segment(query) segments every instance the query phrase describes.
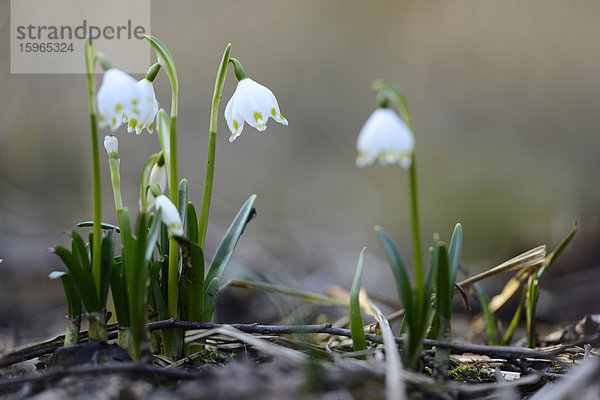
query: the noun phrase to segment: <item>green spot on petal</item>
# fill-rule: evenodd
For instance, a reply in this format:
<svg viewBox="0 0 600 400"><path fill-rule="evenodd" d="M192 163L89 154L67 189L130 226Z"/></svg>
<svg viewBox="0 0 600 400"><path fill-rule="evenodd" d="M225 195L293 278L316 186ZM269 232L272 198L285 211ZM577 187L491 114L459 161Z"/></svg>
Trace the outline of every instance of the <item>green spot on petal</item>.
<svg viewBox="0 0 600 400"><path fill-rule="evenodd" d="M115 106L115 110L118 112L122 112L123 110L123 105L119 103L118 102Z"/></svg>
<svg viewBox="0 0 600 400"><path fill-rule="evenodd" d="M253 116L254 116L255 121L258 123L258 122L263 120L262 114L260 112L256 111Z"/></svg>
<svg viewBox="0 0 600 400"><path fill-rule="evenodd" d="M271 111L272 116L275 117L277 116L276 109L274 108L272 108Z"/></svg>
<svg viewBox="0 0 600 400"><path fill-rule="evenodd" d="M237 130L239 126L238 122L236 121L238 120L233 120L233 126L234 130Z"/></svg>

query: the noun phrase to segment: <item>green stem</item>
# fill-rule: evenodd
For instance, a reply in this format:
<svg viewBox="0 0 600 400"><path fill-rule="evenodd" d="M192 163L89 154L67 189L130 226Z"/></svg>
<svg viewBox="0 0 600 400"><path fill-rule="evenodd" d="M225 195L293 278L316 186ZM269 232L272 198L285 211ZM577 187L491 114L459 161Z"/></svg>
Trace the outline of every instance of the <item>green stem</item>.
<svg viewBox="0 0 600 400"><path fill-rule="evenodd" d="M420 292L424 291L423 275L424 277L421 249L421 238L419 216L418 205L417 186L416 163L415 156L413 152L413 158L409 173L410 197L411 221L411 227L413 247L413 252L415 271L416 290ZM420 298L419 293L417 293L417 298Z"/></svg>
<svg viewBox="0 0 600 400"><path fill-rule="evenodd" d="M93 219L92 270L97 292L100 296L101 290L101 207L101 181L99 152L97 122L95 92L96 92L95 71L96 58L92 47L91 40L86 43L86 67L90 118L92 149L93 177L93 209L94 207Z"/></svg>
<svg viewBox="0 0 600 400"><path fill-rule="evenodd" d="M123 209L123 205L121 193L120 180L120 159L111 158L109 161L111 176L111 180L113 191L115 203L116 210Z"/></svg>
<svg viewBox="0 0 600 400"><path fill-rule="evenodd" d="M209 142L205 182L199 220L199 226L198 230L199 236L199 244L203 250L205 241L212 195L214 172L218 111L227 71L227 67L229 63L231 50L231 44L228 44L225 50L217 73L212 100L210 121L209 130Z"/></svg>
<svg viewBox="0 0 600 400"><path fill-rule="evenodd" d="M168 310L170 317L176 317L178 301L178 285L179 263L179 248L175 239L171 237L169 243L168 290ZM171 201L177 206L178 204L178 186L177 181L178 177L177 166L177 103L175 99L172 103L170 129L170 155L169 178L169 192ZM177 94L176 89L173 89L173 99Z"/></svg>

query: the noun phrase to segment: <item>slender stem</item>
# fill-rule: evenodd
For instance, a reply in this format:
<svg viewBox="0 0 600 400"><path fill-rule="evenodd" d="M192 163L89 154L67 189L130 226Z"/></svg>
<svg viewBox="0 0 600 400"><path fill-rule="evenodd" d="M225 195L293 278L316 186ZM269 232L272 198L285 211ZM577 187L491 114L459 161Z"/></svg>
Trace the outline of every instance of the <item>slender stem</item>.
<svg viewBox="0 0 600 400"><path fill-rule="evenodd" d="M100 296L101 290L101 199L101 181L99 152L98 137L95 94L96 90L95 71L96 58L90 40L86 44L86 67L90 118L92 151L93 175L93 232L92 255L92 272L94 279L98 296Z"/></svg>
<svg viewBox="0 0 600 400"><path fill-rule="evenodd" d="M413 247L413 253L415 269L415 276L417 295L417 299L421 299L424 291L424 272L422 255L421 238L419 213L418 204L418 191L416 165L416 151L413 149L412 161L409 172L409 183L411 218L411 227ZM414 132L414 128L410 112L407 101L401 93L394 88L393 92L395 95L394 100L400 111L403 119L411 131Z"/></svg>
<svg viewBox="0 0 600 400"><path fill-rule="evenodd" d="M416 163L415 156L413 152L413 158L409 173L410 198L411 220L411 227L413 247L413 253L415 269L415 278L417 291L422 292L424 288L423 278L424 274L421 247L421 238L419 216L418 205L417 186ZM422 297L417 295L417 298Z"/></svg>
<svg viewBox="0 0 600 400"><path fill-rule="evenodd" d="M214 169L216 149L216 132L209 131L209 141L204 189L199 220L198 236L199 244L203 250L205 242L211 201L214 176Z"/></svg>
<svg viewBox="0 0 600 400"><path fill-rule="evenodd" d="M120 159L112 158L109 161L111 176L111 180L116 210L123 209L123 205L121 193L120 180Z"/></svg>
<svg viewBox="0 0 600 400"><path fill-rule="evenodd" d="M172 236L169 242L168 291L168 312L171 317L175 317L177 313L178 297L179 254L179 248L177 243ZM169 180L169 192L171 201L177 206L178 204L178 186L177 181L178 179L177 164L177 100L172 102L170 129L170 157ZM177 90L173 88L173 100L177 95Z"/></svg>
<svg viewBox="0 0 600 400"><path fill-rule="evenodd" d="M228 66L230 60L231 44L228 44L224 52L216 77L212 101L209 130L209 142L205 182L201 207L198 232L199 236L199 244L203 250L205 242L212 194L216 145L217 122L219 105L221 99Z"/></svg>

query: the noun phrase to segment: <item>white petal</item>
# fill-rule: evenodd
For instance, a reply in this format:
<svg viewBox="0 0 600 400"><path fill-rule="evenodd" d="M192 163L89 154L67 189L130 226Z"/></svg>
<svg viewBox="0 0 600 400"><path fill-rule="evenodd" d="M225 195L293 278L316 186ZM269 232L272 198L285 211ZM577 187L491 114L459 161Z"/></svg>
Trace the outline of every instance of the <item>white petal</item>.
<svg viewBox="0 0 600 400"><path fill-rule="evenodd" d="M412 154L414 147L414 138L412 133L408 127L395 112L389 109L379 108L369 118L361 130L357 140L357 150L359 155L355 163L359 166L372 164L376 158L383 165L397 163L406 168L410 167L412 160Z"/></svg>
<svg viewBox="0 0 600 400"><path fill-rule="evenodd" d="M151 170L149 178L149 185L155 184L158 185L162 192L164 193L166 189L167 185L167 175L166 168L165 164L159 167L156 163Z"/></svg>
<svg viewBox="0 0 600 400"><path fill-rule="evenodd" d="M114 153L118 153L118 140L115 136L111 135L106 135L104 141L104 146L109 156Z"/></svg>
<svg viewBox="0 0 600 400"><path fill-rule="evenodd" d="M235 112L236 98L238 92L237 88L232 97L228 102L225 109L225 117L229 128L232 134L230 140L231 141L235 140L236 137L240 135L243 129L244 123L243 119L239 113Z"/></svg>
<svg viewBox="0 0 600 400"><path fill-rule="evenodd" d="M160 195L155 199L155 203L156 209L161 209L161 219L163 223L167 226L172 235L177 236L183 236L183 225L179 213L177 209L170 199L164 195Z"/></svg>
<svg viewBox="0 0 600 400"><path fill-rule="evenodd" d="M57 279L62 277L63 276L67 275L67 273L63 271L54 271L49 273L49 278L52 279Z"/></svg>
<svg viewBox="0 0 600 400"><path fill-rule="evenodd" d="M152 125L159 108L152 83L145 79L141 79L137 84L141 101L139 105L139 116L136 121L135 126L135 130L137 134L141 133L142 129L146 128L150 132L152 130L147 128Z"/></svg>
<svg viewBox="0 0 600 400"><path fill-rule="evenodd" d="M114 132L122 123L125 116L131 118L137 115L137 104L140 100L139 93L135 79L122 71L112 68L105 72L102 83L97 94L97 102L99 117L99 127L110 126Z"/></svg>
<svg viewBox="0 0 600 400"><path fill-rule="evenodd" d="M232 97L227 104L225 111L225 116L229 128L232 133L229 141L233 141L241 133L244 122L254 127L260 131L266 130L266 125L269 118L270 117L287 126L287 121L281 114L276 98L270 90L249 78L240 80Z"/></svg>

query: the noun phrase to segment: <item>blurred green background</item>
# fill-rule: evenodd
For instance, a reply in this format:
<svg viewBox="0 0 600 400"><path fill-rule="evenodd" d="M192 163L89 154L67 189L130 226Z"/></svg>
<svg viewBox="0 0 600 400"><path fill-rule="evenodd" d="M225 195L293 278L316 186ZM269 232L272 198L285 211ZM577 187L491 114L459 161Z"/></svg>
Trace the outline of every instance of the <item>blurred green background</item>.
<svg viewBox="0 0 600 400"><path fill-rule="evenodd" d="M169 47L177 65L180 84L179 134L180 176L189 178L192 200L199 204L203 185L210 103L217 65L227 42L233 43L232 55L243 62L250 77L272 89L289 124L288 128L271 121L264 135L249 127L231 144L222 111L236 84L230 67L221 107L217 147L215 184L207 247L209 256L245 198L256 192L258 214L242 238L231 267L244 264L295 286L321 291L331 282L349 288L360 249L367 245L366 288L394 297L394 288L373 226L380 223L396 240L410 261L410 237L406 172L399 167L354 167L356 135L377 104L369 84L377 77L395 81L408 98L415 124L424 243L437 231L447 241L456 221L464 224L463 264L474 270L490 267L528 248L545 243L552 247L568 232L574 220L581 222L580 241L597 223L599 198L600 102L600 3L596 1L396 1L182 1L152 1L152 33ZM0 2L0 256L2 263L0 326L24 326L26 313L50 318L65 314L61 286L46 279L47 272L60 267L58 259L47 252L47 247L68 243L68 233L78 221L91 219L91 168L85 80L83 75L10 75L9 44L9 1ZM157 135L133 135L118 131L125 202L133 209L137 205L139 174L148 155L160 149ZM115 222L107 163L103 156L104 220ZM171 96L166 75L160 73L156 86L158 101L168 110ZM36 298L44 299L43 316Z"/></svg>

